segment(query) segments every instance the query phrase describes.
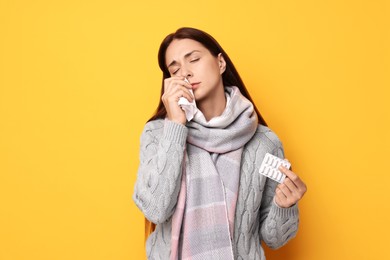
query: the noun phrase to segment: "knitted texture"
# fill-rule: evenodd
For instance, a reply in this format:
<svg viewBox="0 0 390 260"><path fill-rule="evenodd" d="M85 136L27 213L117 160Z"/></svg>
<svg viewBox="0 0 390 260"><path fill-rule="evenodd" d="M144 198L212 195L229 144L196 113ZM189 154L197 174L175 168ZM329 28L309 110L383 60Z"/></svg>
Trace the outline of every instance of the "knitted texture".
<svg viewBox="0 0 390 260"><path fill-rule="evenodd" d="M282 158L284 157L282 145L278 138L269 128L259 125L254 136L244 147L241 162L240 183L235 215L233 249L235 259L266 259L260 242L264 241L270 248L277 248L283 245L296 235L299 221L299 215L297 203L289 208L280 208L274 202L274 196L277 183L257 173L264 156L268 152ZM169 259L170 255L172 220L180 188L182 173L182 166L188 130L185 126L166 120L155 120L146 124L141 138L140 164L133 196L133 200L148 220L157 224L156 229L149 237L146 244L147 259Z"/></svg>

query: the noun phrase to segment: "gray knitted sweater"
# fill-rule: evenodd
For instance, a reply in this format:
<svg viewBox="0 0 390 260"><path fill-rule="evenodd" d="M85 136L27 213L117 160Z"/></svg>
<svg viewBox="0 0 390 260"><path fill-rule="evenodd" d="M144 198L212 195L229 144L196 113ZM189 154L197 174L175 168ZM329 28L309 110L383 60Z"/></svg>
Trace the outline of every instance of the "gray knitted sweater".
<svg viewBox="0 0 390 260"><path fill-rule="evenodd" d="M252 139L245 145L242 157L239 189L235 215L233 248L235 259L246 260L265 259L264 252L261 246L261 240L271 248L281 247L296 235L299 221L299 215L297 203L289 208L281 208L276 205L273 200L277 183L258 173L262 160L267 152L284 159L284 154L282 145L278 138L269 128L259 125ZM140 162L133 197L135 203L149 221L157 224L156 229L149 237L146 244L147 259L169 259L170 255L172 216L175 210L181 182L182 164L188 131L185 126L168 120L155 120L146 124L141 137Z"/></svg>

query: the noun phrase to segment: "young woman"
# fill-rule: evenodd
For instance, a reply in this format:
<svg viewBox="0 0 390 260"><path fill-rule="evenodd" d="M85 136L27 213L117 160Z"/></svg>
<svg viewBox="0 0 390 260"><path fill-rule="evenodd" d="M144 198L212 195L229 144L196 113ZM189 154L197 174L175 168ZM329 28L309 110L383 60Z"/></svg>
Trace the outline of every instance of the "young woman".
<svg viewBox="0 0 390 260"><path fill-rule="evenodd" d="M281 247L296 235L299 219L297 203L306 191L306 184L293 172L281 166L280 170L288 177L280 184L258 173L260 166L266 152L284 159L283 147L277 136L270 130L252 100L231 60L214 38L202 31L192 28L181 28L165 38L160 47L158 57L163 76L161 99L155 114L146 124L141 137L140 164L133 199L151 226L153 231L146 240L147 259L265 259L261 241L273 248ZM184 111L178 103L183 96L190 102L195 100L197 109L192 120L188 122Z"/></svg>

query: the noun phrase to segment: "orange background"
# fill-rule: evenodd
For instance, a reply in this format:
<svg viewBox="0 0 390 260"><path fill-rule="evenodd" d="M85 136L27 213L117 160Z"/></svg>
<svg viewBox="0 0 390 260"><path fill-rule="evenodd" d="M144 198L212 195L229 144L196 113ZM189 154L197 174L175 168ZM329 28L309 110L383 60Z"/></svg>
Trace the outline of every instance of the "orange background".
<svg viewBox="0 0 390 260"><path fill-rule="evenodd" d="M206 30L218 40L233 60L264 117L283 142L287 156L308 187L308 192L300 203L301 221L297 237L286 246L276 251L267 250L267 259L311 260L332 259L390 259L388 248L390 198L388 190L390 179L387 165L390 147L389 132L390 40L389 1L307 1L169 1L20 1L0 1L0 260L105 259L143 259L145 255L143 245L143 216L131 200L138 165L139 139L144 123L155 110L159 98L161 75L157 63L157 50L164 36L182 26L191 26Z"/></svg>

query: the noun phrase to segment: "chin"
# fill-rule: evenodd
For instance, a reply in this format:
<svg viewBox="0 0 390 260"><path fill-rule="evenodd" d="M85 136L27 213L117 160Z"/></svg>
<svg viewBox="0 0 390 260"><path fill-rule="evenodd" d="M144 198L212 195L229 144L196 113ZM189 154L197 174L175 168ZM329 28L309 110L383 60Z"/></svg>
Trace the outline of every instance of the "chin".
<svg viewBox="0 0 390 260"><path fill-rule="evenodd" d="M197 91L195 92L194 93L195 101L197 102L202 100L204 97L201 92Z"/></svg>

